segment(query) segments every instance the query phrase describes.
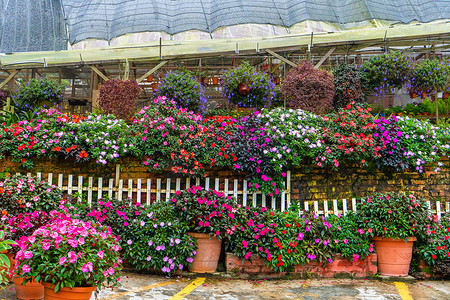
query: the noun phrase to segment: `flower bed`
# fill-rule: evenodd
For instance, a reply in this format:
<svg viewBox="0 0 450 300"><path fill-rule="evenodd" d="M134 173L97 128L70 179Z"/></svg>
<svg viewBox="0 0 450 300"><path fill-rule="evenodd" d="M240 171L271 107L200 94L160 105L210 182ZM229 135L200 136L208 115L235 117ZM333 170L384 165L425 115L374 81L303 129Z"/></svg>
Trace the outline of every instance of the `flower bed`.
<svg viewBox="0 0 450 300"><path fill-rule="evenodd" d="M377 254L370 254L367 258L354 261L337 254L333 258L333 263L329 264L325 266L321 263L317 262L313 262L303 265L299 264L294 266L294 268L291 273L298 274L303 277L319 277L323 278L342 277L350 277L361 278L370 277L377 274ZM226 253L226 260L227 272L230 273L240 275L244 274L275 278L283 275L286 273L278 273L267 267L263 260L258 257L254 257L251 261L247 260L244 261L240 259L232 253Z"/></svg>

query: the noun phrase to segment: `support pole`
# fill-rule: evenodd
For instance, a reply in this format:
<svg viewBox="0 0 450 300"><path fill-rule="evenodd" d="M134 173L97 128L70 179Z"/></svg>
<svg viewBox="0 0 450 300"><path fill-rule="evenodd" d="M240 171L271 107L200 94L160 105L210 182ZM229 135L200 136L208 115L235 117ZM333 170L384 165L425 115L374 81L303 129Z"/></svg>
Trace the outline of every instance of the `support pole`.
<svg viewBox="0 0 450 300"><path fill-rule="evenodd" d="M297 65L293 62L280 55L269 49L264 50L271 55L290 65L294 67Z"/></svg>
<svg viewBox="0 0 450 300"><path fill-rule="evenodd" d="M136 80L138 84L139 83L146 79L148 76L152 74L168 62L167 60L163 61L162 61L156 66L142 76L138 79Z"/></svg>
<svg viewBox="0 0 450 300"><path fill-rule="evenodd" d="M336 47L332 47L321 59L315 66L314 68L317 69L321 66L326 59L335 51Z"/></svg>
<svg viewBox="0 0 450 300"><path fill-rule="evenodd" d="M107 77L96 67L92 65L88 66L103 79L106 81L110 80L107 78L109 77Z"/></svg>
<svg viewBox="0 0 450 300"><path fill-rule="evenodd" d="M7 83L16 76L18 72L19 73L20 70L16 70L10 74L4 81L0 83L0 89L1 89L6 86Z"/></svg>

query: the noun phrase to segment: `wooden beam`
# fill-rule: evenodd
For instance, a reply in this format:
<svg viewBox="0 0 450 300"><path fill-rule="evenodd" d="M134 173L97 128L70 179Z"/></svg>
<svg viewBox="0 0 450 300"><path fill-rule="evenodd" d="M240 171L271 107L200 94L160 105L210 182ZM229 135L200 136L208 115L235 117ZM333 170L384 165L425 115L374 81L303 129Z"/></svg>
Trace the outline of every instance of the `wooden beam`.
<svg viewBox="0 0 450 300"><path fill-rule="evenodd" d="M130 72L130 62L129 64L128 59L126 59L125 66L125 71L123 79L125 80L129 80Z"/></svg>
<svg viewBox="0 0 450 300"><path fill-rule="evenodd" d="M321 59L315 66L314 68L317 69L321 66L326 59L335 51L336 47L332 47Z"/></svg>
<svg viewBox="0 0 450 300"><path fill-rule="evenodd" d="M153 68L138 79L137 78L137 83L139 83L146 79L148 76L152 74L169 61L165 60L163 61L162 61L157 65Z"/></svg>
<svg viewBox="0 0 450 300"><path fill-rule="evenodd" d="M2 89L10 80L14 78L17 73L19 73L20 70L16 70L10 74L4 81L0 83L0 89Z"/></svg>
<svg viewBox="0 0 450 300"><path fill-rule="evenodd" d="M103 79L106 81L110 80L99 70L98 69L98 68L92 65L88 66Z"/></svg>
<svg viewBox="0 0 450 300"><path fill-rule="evenodd" d="M269 49L265 49L266 52L273 56L290 65L294 67L296 66L296 64L282 56Z"/></svg>

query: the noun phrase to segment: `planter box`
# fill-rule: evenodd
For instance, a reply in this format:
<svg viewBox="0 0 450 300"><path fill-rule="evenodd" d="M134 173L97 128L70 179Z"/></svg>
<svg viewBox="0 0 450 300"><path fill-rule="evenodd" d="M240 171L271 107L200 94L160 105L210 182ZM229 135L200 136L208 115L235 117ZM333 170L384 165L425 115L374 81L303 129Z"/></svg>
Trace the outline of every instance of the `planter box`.
<svg viewBox="0 0 450 300"><path fill-rule="evenodd" d="M289 273L299 274L302 277L318 277L322 278L345 277L361 278L373 276L377 274L377 256L375 253L370 255L365 259L359 259L358 261L354 261L344 258L338 254L333 258L334 262L325 266L323 264L316 262L312 262L305 265L298 265L294 266L294 271ZM279 277L284 275L287 273L276 273L267 267L262 258L253 258L251 262L246 259L244 262L235 255L231 253L226 253L226 264L228 273L255 275L266 275L266 277L275 277L270 275L276 275Z"/></svg>

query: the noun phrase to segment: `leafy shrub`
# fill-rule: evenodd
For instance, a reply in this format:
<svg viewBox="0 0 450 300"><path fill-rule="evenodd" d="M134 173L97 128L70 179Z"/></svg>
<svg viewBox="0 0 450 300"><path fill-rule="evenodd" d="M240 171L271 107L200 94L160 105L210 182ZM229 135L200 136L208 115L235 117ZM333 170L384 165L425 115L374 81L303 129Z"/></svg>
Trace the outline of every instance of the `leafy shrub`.
<svg viewBox="0 0 450 300"><path fill-rule="evenodd" d="M20 102L24 104L27 110L32 110L41 106L48 107L61 103L64 99L63 95L65 86L45 77L41 77L40 79L33 78L29 81L21 85L16 95L13 96L14 99L19 99Z"/></svg>
<svg viewBox="0 0 450 300"><path fill-rule="evenodd" d="M138 99L141 89L136 81L130 80L126 80L110 79L100 86L99 101L99 106L102 110L104 114L112 114L121 119L128 120L132 116L136 109L136 100Z"/></svg>
<svg viewBox="0 0 450 300"><path fill-rule="evenodd" d="M332 108L334 93L333 75L325 71L315 69L309 61L304 61L290 70L283 81L281 87L281 92L286 99L286 107L298 108L315 113L324 113Z"/></svg>
<svg viewBox="0 0 450 300"><path fill-rule="evenodd" d="M369 90L374 91L378 94L381 94L385 92L390 92L392 88L401 88L404 83L408 82L412 66L412 59L398 51L395 52L387 53L377 56L371 57L369 61L366 61L363 65L363 78L366 83Z"/></svg>
<svg viewBox="0 0 450 300"><path fill-rule="evenodd" d="M363 102L365 99L365 90L366 88L362 79L362 74L361 70L353 66L345 64L341 64L333 70L335 92L333 104L334 109L343 108L352 101L357 102Z"/></svg>
<svg viewBox="0 0 450 300"><path fill-rule="evenodd" d="M199 83L194 75L188 71L174 71L165 74L158 87L158 95L163 96L176 102L176 107L183 108L197 112L206 110L207 100L205 95L203 86Z"/></svg>
<svg viewBox="0 0 450 300"><path fill-rule="evenodd" d="M223 76L222 93L224 97L228 98L231 103L240 107L247 107L260 108L268 106L274 99L275 95L274 91L275 83L273 83L269 75L265 73L255 71L248 61L245 61L237 68L226 71ZM239 92L239 85L241 84L247 84L251 91L246 95L241 95Z"/></svg>

